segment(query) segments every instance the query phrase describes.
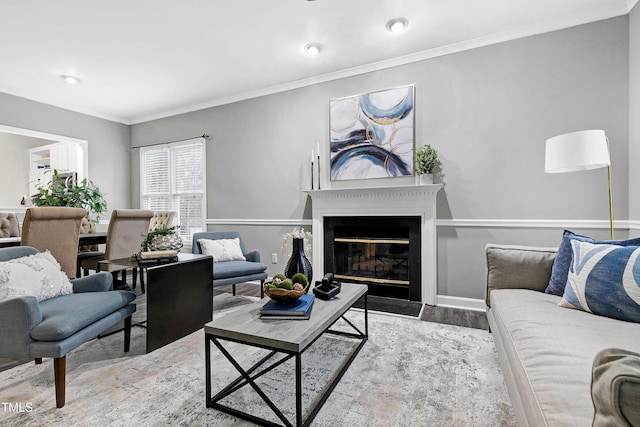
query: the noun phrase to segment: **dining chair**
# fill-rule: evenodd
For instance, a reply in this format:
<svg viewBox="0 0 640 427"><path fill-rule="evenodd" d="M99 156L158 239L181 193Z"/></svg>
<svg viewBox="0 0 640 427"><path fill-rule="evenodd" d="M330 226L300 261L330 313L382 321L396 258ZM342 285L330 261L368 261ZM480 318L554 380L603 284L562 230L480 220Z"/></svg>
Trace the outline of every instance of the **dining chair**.
<svg viewBox="0 0 640 427"><path fill-rule="evenodd" d="M173 219L176 213L173 211L155 211L150 221L149 227L149 231L152 231L160 227L169 227L173 224Z"/></svg>
<svg viewBox="0 0 640 427"><path fill-rule="evenodd" d="M79 245L76 266L76 277L81 277L81 265L83 260L90 258L102 255L104 254L99 250L99 245L95 244L90 245ZM90 234L96 232L96 228L95 224L89 221L86 217L82 219L80 234Z"/></svg>
<svg viewBox="0 0 640 427"><path fill-rule="evenodd" d="M99 261L127 258L139 252L141 244L148 231L150 220L153 216L153 212L148 210L124 209L113 210L109 223L105 251L93 257L87 258L82 261L81 266L86 276L88 270L101 271L108 271L112 273L116 279L118 273L122 271L122 279L126 288L126 271L129 267L110 264L99 267ZM133 288L135 288L137 283L137 268L133 268ZM141 281L141 289L144 294L144 283Z"/></svg>
<svg viewBox="0 0 640 427"><path fill-rule="evenodd" d="M76 277L76 268L80 229L82 218L86 217L86 212L83 208L60 207L31 207L26 209L23 225L21 240L21 246L31 246L42 252L49 250L68 277L72 279Z"/></svg>
<svg viewBox="0 0 640 427"><path fill-rule="evenodd" d="M0 238L11 237L20 237L20 229L19 222L15 213L14 212L10 212L0 211Z"/></svg>

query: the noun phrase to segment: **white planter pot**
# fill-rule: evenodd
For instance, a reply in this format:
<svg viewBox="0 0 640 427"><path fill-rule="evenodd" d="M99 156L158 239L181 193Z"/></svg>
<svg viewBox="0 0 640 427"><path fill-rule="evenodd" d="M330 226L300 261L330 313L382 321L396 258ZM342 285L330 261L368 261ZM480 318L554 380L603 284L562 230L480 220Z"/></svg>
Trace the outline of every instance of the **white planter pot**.
<svg viewBox="0 0 640 427"><path fill-rule="evenodd" d="M422 185L429 184L433 184L433 174L421 174L419 175L418 176L418 184Z"/></svg>

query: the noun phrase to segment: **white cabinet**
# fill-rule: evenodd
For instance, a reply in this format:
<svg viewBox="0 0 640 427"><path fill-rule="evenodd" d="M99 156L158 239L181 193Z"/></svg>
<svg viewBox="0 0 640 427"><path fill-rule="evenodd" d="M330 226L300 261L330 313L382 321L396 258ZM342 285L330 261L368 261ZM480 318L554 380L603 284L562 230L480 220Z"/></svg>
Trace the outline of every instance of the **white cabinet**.
<svg viewBox="0 0 640 427"><path fill-rule="evenodd" d="M51 144L38 147L29 150L30 154L29 177L29 187L30 195L34 194L40 186L46 186L51 180L54 169L61 173L78 173L79 178L83 175L82 170L82 149L78 144L62 142L62 143Z"/></svg>

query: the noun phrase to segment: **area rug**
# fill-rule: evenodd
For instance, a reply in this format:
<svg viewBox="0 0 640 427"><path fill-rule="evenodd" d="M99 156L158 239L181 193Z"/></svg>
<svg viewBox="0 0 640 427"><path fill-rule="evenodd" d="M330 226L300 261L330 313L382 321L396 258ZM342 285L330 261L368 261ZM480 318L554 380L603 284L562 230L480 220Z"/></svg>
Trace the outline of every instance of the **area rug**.
<svg viewBox="0 0 640 427"><path fill-rule="evenodd" d="M314 426L513 426L515 421L491 336L487 331L434 323L398 316L369 312L369 339L313 421ZM66 407L55 409L52 360L46 358L42 365L28 363L0 373L0 424L14 426L106 426L135 426L193 425L237 426L250 424L205 406L204 331L200 330L149 354L144 354L145 329L135 327L132 332L131 352L123 354L121 333L89 342L67 356ZM355 347L353 340L326 334L303 354L303 408L308 408L328 382L335 368ZM295 385L292 359L260 378L259 383L269 397L280 403L286 416L294 421ZM225 403L269 419L278 420L248 386L226 399ZM216 348L212 345L212 388L219 391L239 374ZM263 356L266 351L231 343L226 346L246 368ZM251 299L226 296L219 299L214 316L223 316ZM363 311L353 310L346 315L358 327L363 327ZM349 328L342 320L335 329ZM291 321L289 327L295 327L296 321Z"/></svg>

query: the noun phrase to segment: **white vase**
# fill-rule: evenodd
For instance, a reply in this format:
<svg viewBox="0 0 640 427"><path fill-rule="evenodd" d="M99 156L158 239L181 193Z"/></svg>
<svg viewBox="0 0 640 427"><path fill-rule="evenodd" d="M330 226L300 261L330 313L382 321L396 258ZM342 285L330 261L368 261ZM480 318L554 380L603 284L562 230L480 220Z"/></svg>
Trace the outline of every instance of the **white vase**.
<svg viewBox="0 0 640 427"><path fill-rule="evenodd" d="M420 173L418 183L421 185L429 184L433 184L433 174L421 174Z"/></svg>

